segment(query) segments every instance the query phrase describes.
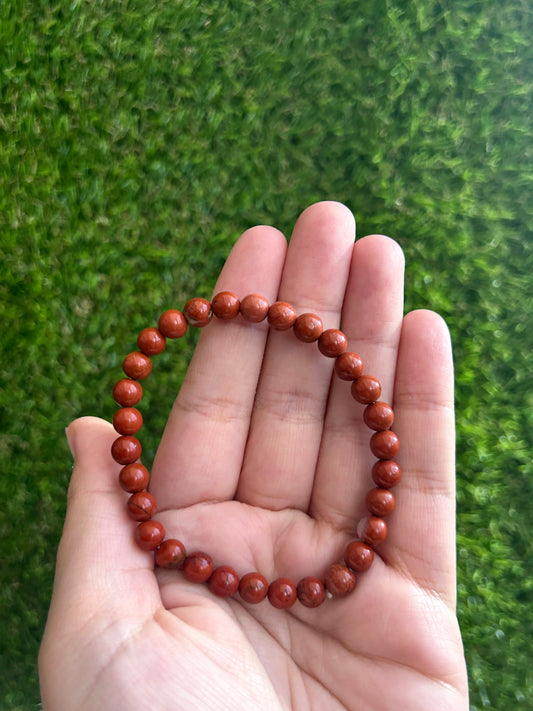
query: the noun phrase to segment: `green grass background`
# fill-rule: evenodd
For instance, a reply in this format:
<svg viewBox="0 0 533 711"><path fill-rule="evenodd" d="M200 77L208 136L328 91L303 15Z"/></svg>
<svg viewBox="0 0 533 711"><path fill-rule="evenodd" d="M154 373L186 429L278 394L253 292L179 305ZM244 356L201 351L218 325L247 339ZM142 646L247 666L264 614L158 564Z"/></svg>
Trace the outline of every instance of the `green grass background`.
<svg viewBox="0 0 533 711"><path fill-rule="evenodd" d="M375 231L396 237L407 256L407 308L431 307L447 318L455 344L458 420L458 524L459 610L471 680L471 709L533 709L532 445L533 435L532 223L533 5L525 0L378 0L374 1L128 0L0 0L0 457L0 710L23 711L39 707L35 660L47 610L71 464L63 432L68 421L82 414L113 415L110 389L139 329L153 322L164 308L181 305L190 294L209 294L221 265L240 231L262 221L289 232L299 212L315 199L341 199L357 214L359 235ZM185 369L191 345L173 363L161 356L162 375L151 386L146 405L169 396ZM152 409L149 439L155 444L166 414Z"/></svg>

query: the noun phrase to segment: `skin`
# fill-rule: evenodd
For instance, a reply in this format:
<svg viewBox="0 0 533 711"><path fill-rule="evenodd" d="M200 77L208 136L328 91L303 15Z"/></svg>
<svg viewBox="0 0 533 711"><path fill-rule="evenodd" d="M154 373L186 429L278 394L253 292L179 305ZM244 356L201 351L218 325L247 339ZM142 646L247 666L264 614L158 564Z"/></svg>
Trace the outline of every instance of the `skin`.
<svg viewBox="0 0 533 711"><path fill-rule="evenodd" d="M394 405L403 479L395 491L397 508L388 520L389 536L379 548L372 568L358 578L355 591L348 598L328 600L314 611L297 603L289 610L276 610L266 601L256 605L214 597L205 585L188 584L179 572L153 568L153 556L136 548L117 477L120 468L108 454L116 434L108 422L86 417L73 422L66 432L75 458L64 531L59 548L54 591L39 660L44 711L224 709L317 711L468 710L467 678L461 638L455 612L455 502L453 368L449 333L440 316L427 310L403 314L403 253L395 241L376 234L354 242L355 226L351 213L339 203L325 202L310 206L299 218L290 241L272 227L258 226L246 231L235 244L212 293L227 289L243 296L253 292L291 302L298 312L319 313L327 327L343 327L350 349L362 355L366 373L375 375L383 385L382 399ZM151 484L168 537L180 538L189 550L207 550L218 564L230 564L241 574L258 569L269 579L321 575L342 553L365 512L365 493L372 485L368 430L361 421L363 408L351 398L349 384L331 376L333 361L320 355L314 345L300 343L290 332L270 332L266 324L247 324L240 318L228 323L214 319L203 332L164 433L153 468Z"/></svg>

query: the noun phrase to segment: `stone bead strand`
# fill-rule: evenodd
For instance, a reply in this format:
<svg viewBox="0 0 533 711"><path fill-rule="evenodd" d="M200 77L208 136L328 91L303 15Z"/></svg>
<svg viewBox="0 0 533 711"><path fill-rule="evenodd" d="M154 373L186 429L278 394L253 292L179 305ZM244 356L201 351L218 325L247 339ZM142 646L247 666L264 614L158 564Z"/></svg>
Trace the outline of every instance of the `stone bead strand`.
<svg viewBox="0 0 533 711"><path fill-rule="evenodd" d="M155 565L162 568L179 569L188 581L207 584L212 593L220 597L239 596L247 604L256 604L267 598L273 607L283 609L291 607L297 600L305 607L316 608L328 597L345 597L354 590L357 575L368 570L374 561L374 548L384 542L388 534L385 518L395 509L395 499L391 490L401 480L401 470L395 459L400 445L398 436L391 430L394 419L393 407L380 400L381 386L378 379L363 372L363 362L357 353L347 351L346 335L338 329L325 329L319 316L310 312L298 315L291 304L280 300L272 304L259 294L251 294L240 300L233 292L223 291L214 296L211 302L202 298L193 298L186 303L182 311L175 309L165 311L160 317L157 328L151 327L141 331L137 340L138 350L128 354L122 363L126 377L117 382L113 389L114 400L120 407L113 417L113 424L118 436L110 448L113 459L123 466L119 475L119 484L130 496L127 502L127 513L137 524L133 537L141 549L154 552ZM215 566L211 557L203 551L187 552L183 543L177 539L167 538L163 524L152 517L156 514L156 500L148 490L150 473L140 461L142 447L137 435L143 424L143 416L136 407L142 399L143 389L139 381L147 377L152 371L152 357L165 350L167 339L178 339L185 335L189 326L200 328L207 326L214 316L224 322L240 316L251 323L258 323L266 319L272 330L283 331L292 329L296 338L303 342L316 344L321 354L334 360L334 372L339 379L350 382L351 394L356 401L364 405L363 420L373 433L370 439L370 450L377 459L370 472L375 485L366 496L367 516L359 523L356 539L349 542L344 551L343 561L331 564L323 577L305 577L295 585L289 578L281 577L269 583L261 573L252 570L241 577L228 565Z"/></svg>

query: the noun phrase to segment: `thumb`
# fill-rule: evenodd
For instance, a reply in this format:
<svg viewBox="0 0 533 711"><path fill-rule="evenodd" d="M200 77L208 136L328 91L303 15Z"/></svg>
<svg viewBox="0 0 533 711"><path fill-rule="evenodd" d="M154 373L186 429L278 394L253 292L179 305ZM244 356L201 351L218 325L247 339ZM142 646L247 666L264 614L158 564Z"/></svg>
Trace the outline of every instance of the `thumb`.
<svg viewBox="0 0 533 711"><path fill-rule="evenodd" d="M51 615L57 607L64 613L70 608L79 609L80 604L90 612L102 604L112 607L112 602L119 600L122 607L137 597L135 591L142 588L142 599L150 609L143 610L148 613L160 598L153 571L153 557L137 548L133 539L134 524L128 517L125 504L128 496L118 485L118 475L121 467L110 456L110 447L117 435L110 423L94 417L85 417L74 421L67 429L66 434L74 459L74 466L68 494L66 518L58 552ZM139 600L135 600L135 610L139 614Z"/></svg>

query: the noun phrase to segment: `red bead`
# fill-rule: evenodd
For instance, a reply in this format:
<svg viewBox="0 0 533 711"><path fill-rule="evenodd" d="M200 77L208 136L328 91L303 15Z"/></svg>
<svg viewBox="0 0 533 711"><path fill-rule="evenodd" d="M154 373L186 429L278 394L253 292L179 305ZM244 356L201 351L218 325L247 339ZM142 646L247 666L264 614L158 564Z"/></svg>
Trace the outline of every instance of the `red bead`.
<svg viewBox="0 0 533 711"><path fill-rule="evenodd" d="M360 377L363 371L363 362L358 354L351 352L345 352L338 356L335 362L334 367L335 372L340 379L345 380L355 380Z"/></svg>
<svg viewBox="0 0 533 711"><path fill-rule="evenodd" d="M389 430L394 421L394 413L392 407L386 403L381 401L379 401L368 405L364 410L363 417L365 424L370 428L377 431Z"/></svg>
<svg viewBox="0 0 533 711"><path fill-rule="evenodd" d="M239 584L239 594L244 601L251 604L256 604L262 601L266 597L268 590L268 583L265 577L259 573L255 572L250 572L242 577Z"/></svg>
<svg viewBox="0 0 533 711"><path fill-rule="evenodd" d="M208 584L211 591L216 595L220 597L226 597L234 595L237 591L239 587L239 578L235 570L229 566L223 565L215 569L209 579Z"/></svg>
<svg viewBox="0 0 533 711"><path fill-rule="evenodd" d="M292 327L297 317L296 311L292 305L287 302L281 301L277 301L270 306L268 313L268 324L275 330L284 331Z"/></svg>
<svg viewBox="0 0 533 711"><path fill-rule="evenodd" d="M137 342L140 351L147 355L156 355L161 353L165 349L166 343L166 337L156 328L150 327L141 331L138 337Z"/></svg>
<svg viewBox="0 0 533 711"><path fill-rule="evenodd" d="M372 472L373 481L380 487L385 488L391 488L398 484L401 479L401 468L394 460L379 460L373 465Z"/></svg>
<svg viewBox="0 0 533 711"><path fill-rule="evenodd" d="M222 291L215 295L211 303L212 310L215 316L221 319L226 320L234 318L239 314L240 302L238 298L234 293L227 291Z"/></svg>
<svg viewBox="0 0 533 711"><path fill-rule="evenodd" d="M267 316L269 308L269 304L267 299L257 294L250 294L243 298L240 305L240 311L243 317L249 322L256 323L263 321Z"/></svg>
<svg viewBox="0 0 533 711"><path fill-rule="evenodd" d="M148 486L150 475L148 470L144 465L138 462L124 466L119 475L119 482L122 489L131 493L135 493L143 490Z"/></svg>
<svg viewBox="0 0 533 711"><path fill-rule="evenodd" d="M135 380L127 378L123 378L116 383L113 389L113 398L118 405L125 406L132 406L138 404L142 398L143 394L142 385Z"/></svg>
<svg viewBox="0 0 533 711"><path fill-rule="evenodd" d="M301 604L306 607L313 608L318 607L324 600L326 596L326 591L324 585L321 580L315 577L305 577L298 583L297 590L297 596Z"/></svg>
<svg viewBox="0 0 533 711"><path fill-rule="evenodd" d="M173 339L180 338L186 333L188 326L187 320L181 311L175 309L171 309L164 312L160 317L158 325L160 331L165 337Z"/></svg>
<svg viewBox="0 0 533 711"><path fill-rule="evenodd" d="M293 329L296 337L300 340L307 343L317 341L323 332L323 323L318 315L311 313L304 313L297 318L294 324Z"/></svg>
<svg viewBox="0 0 533 711"><path fill-rule="evenodd" d="M373 515L382 517L390 514L394 511L395 505L395 500L394 496L390 490L383 488L374 488L369 491L366 498L367 509Z"/></svg>
<svg viewBox="0 0 533 711"><path fill-rule="evenodd" d="M268 592L268 598L272 606L279 609L285 609L290 607L295 603L297 596L297 591L295 586L292 581L286 578L278 578L269 585Z"/></svg>
<svg viewBox="0 0 533 711"><path fill-rule="evenodd" d="M143 422L142 414L136 408L130 407L124 407L116 412L113 417L113 425L115 429L119 434L128 435L134 434L141 429Z"/></svg>
<svg viewBox="0 0 533 711"><path fill-rule="evenodd" d="M183 312L188 323L192 326L201 328L206 326L210 321L213 314L210 302L202 297L197 297L188 301L185 305Z"/></svg>
<svg viewBox="0 0 533 711"><path fill-rule="evenodd" d="M362 375L353 382L351 388L351 394L359 403L368 404L377 401L381 394L381 384L375 377L368 375Z"/></svg>
<svg viewBox="0 0 533 711"><path fill-rule="evenodd" d="M365 518L359 523L357 533L368 545L376 546L385 541L387 534L387 524L381 517L371 516Z"/></svg>
<svg viewBox="0 0 533 711"><path fill-rule="evenodd" d="M153 495L145 491L135 492L128 500L127 505L127 511L131 518L137 521L146 521L152 517L156 512L156 501Z"/></svg>
<svg viewBox="0 0 533 711"><path fill-rule="evenodd" d="M162 524L155 520L148 520L139 524L135 530L135 541L140 548L147 551L155 550L163 540L165 535L165 530Z"/></svg>
<svg viewBox="0 0 533 711"><path fill-rule="evenodd" d="M177 569L181 568L186 555L185 547L178 539L165 539L155 552L155 565L167 569Z"/></svg>
<svg viewBox="0 0 533 711"><path fill-rule="evenodd" d="M321 335L318 340L318 348L322 354L328 357L337 357L347 350L347 340L345 334L341 331L337 329L326 329Z"/></svg>
<svg viewBox="0 0 533 711"><path fill-rule="evenodd" d="M144 379L151 373L152 367L152 363L150 358L141 352L136 351L127 355L123 363L123 371L131 378L137 380Z"/></svg>
<svg viewBox="0 0 533 711"><path fill-rule="evenodd" d="M132 436L127 435L125 436L121 436L114 441L111 448L111 453L114 460L123 465L132 463L140 458L142 450L139 440Z"/></svg>
<svg viewBox="0 0 533 711"><path fill-rule="evenodd" d="M343 597L352 592L355 586L356 580L354 573L346 566L337 563L330 566L325 577L325 587L332 596L337 597Z"/></svg>
<svg viewBox="0 0 533 711"><path fill-rule="evenodd" d="M202 552L194 552L186 557L183 563L183 572L184 576L189 582L200 583L207 581L213 572L213 562L210 556Z"/></svg>
<svg viewBox="0 0 533 711"><path fill-rule="evenodd" d="M349 568L358 573L364 572L370 568L374 559L374 553L372 549L362 541L351 541L347 546L344 553L344 561Z"/></svg>
<svg viewBox="0 0 533 711"><path fill-rule="evenodd" d="M400 447L400 441L397 435L390 430L381 431L375 432L370 439L370 448L375 457L382 459L391 459L395 457L399 451Z"/></svg>

